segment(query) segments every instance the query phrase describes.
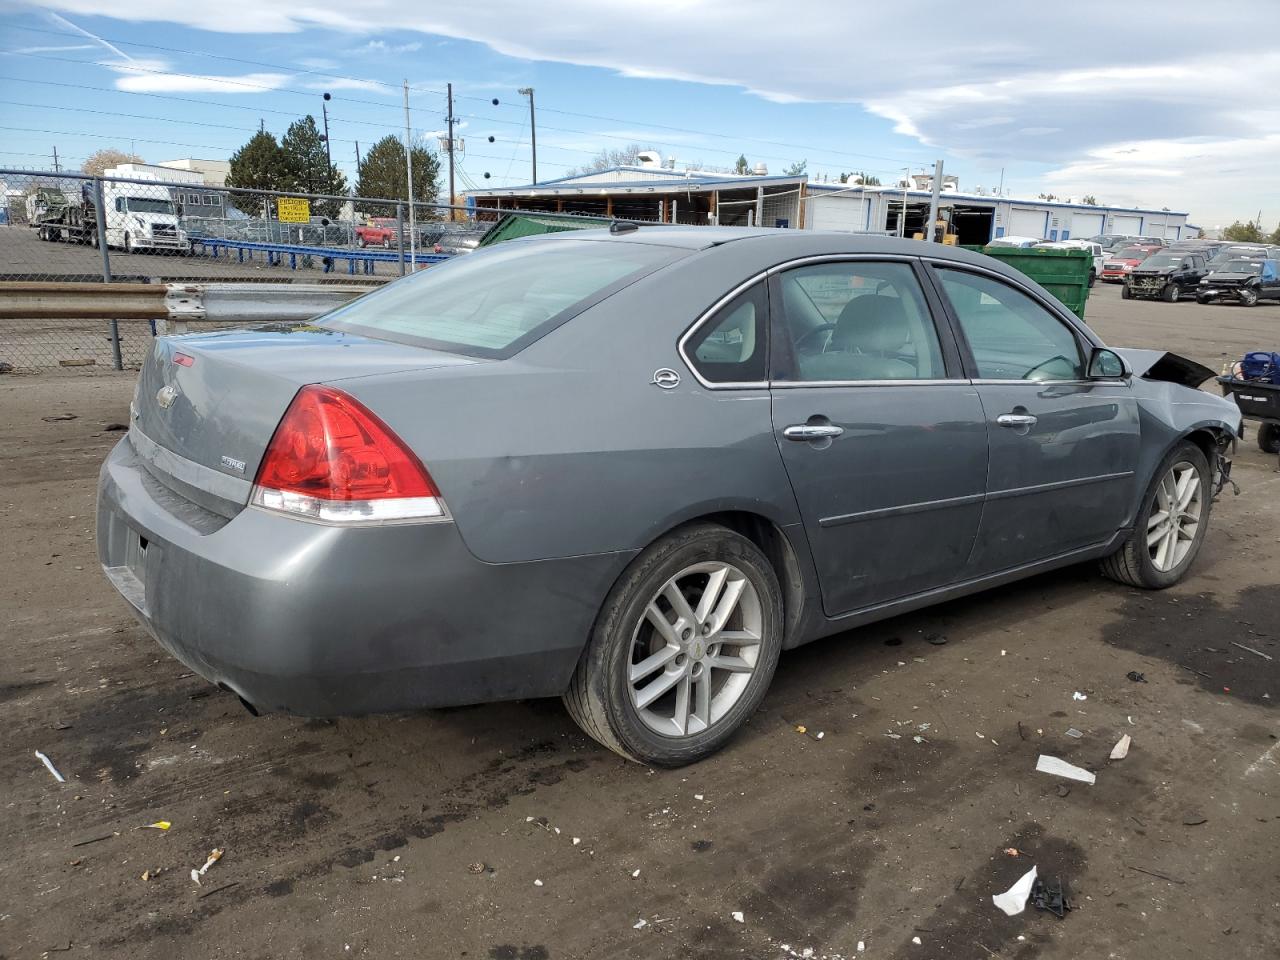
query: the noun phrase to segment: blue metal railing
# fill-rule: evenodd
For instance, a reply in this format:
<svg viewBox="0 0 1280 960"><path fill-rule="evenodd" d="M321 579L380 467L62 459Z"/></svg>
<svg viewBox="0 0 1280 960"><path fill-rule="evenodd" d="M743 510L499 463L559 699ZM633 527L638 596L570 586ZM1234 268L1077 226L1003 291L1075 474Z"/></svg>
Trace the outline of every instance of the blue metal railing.
<svg viewBox="0 0 1280 960"><path fill-rule="evenodd" d="M268 265L282 265L286 255L290 269L297 269L297 259L301 256L320 260L324 274L334 272L337 260L347 260L347 274L354 275L361 273L372 276L376 262L400 262L401 252L394 250L353 249L317 247L207 237L192 239L193 253L196 247L201 247L205 255L220 258L224 252L229 256L234 249L239 263L253 260L256 252L265 253ZM412 259L418 264L438 263L450 259L450 255L418 252ZM402 257L407 264L411 261L410 254L406 250Z"/></svg>

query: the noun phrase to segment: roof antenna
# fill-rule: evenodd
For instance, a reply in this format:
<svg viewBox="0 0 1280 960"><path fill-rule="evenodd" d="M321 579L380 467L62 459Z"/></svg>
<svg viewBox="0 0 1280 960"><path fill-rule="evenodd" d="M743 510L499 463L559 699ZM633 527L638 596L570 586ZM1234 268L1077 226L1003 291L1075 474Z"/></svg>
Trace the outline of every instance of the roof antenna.
<svg viewBox="0 0 1280 960"><path fill-rule="evenodd" d="M610 225L609 230L612 235L617 235L634 231L639 229L639 224L634 222L626 221L615 221Z"/></svg>

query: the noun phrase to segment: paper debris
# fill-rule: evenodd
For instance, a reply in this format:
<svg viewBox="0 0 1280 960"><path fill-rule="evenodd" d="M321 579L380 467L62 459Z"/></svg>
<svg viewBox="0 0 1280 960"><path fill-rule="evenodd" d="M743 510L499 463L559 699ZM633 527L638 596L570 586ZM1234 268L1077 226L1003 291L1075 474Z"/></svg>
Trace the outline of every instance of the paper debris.
<svg viewBox="0 0 1280 960"><path fill-rule="evenodd" d="M51 760L42 752L36 749L35 755L44 765L56 780L58 783L66 783L64 776L56 769Z"/></svg>
<svg viewBox="0 0 1280 960"><path fill-rule="evenodd" d="M822 740L825 736L824 732L820 731L816 734L816 739L818 740Z"/></svg>
<svg viewBox="0 0 1280 960"><path fill-rule="evenodd" d="M1067 736L1077 739L1083 738L1084 734L1079 730L1075 728L1068 728L1065 732Z"/></svg>
<svg viewBox="0 0 1280 960"><path fill-rule="evenodd" d="M647 922L645 919L641 918L633 925L633 929L639 930L647 926Z"/></svg>
<svg viewBox="0 0 1280 960"><path fill-rule="evenodd" d="M865 945L864 941L858 941L857 946L857 951L862 953L865 949Z"/></svg>
<svg viewBox="0 0 1280 960"><path fill-rule="evenodd" d="M575 847L581 843L581 838L577 837L572 837L572 843Z"/></svg>
<svg viewBox="0 0 1280 960"><path fill-rule="evenodd" d="M1023 912L1029 897L1037 876L1037 868L1034 866L1025 874L1006 892L992 896L993 903L1008 916L1014 916Z"/></svg>
<svg viewBox="0 0 1280 960"><path fill-rule="evenodd" d="M631 876L634 878L638 878L640 874L640 869L637 869L632 872Z"/></svg>
<svg viewBox="0 0 1280 960"><path fill-rule="evenodd" d="M1073 700L1078 701L1086 701L1088 696L1078 691L1073 693Z"/></svg>
<svg viewBox="0 0 1280 960"><path fill-rule="evenodd" d="M701 801L705 798L703 794L695 794L694 797L695 800Z"/></svg>
<svg viewBox="0 0 1280 960"><path fill-rule="evenodd" d="M543 886L543 881L540 879L535 879L534 881L534 885L539 887Z"/></svg>
<svg viewBox="0 0 1280 960"><path fill-rule="evenodd" d="M736 911L731 913L732 919L740 923L745 923L744 913L740 911Z"/></svg>
<svg viewBox="0 0 1280 960"><path fill-rule="evenodd" d="M1125 733L1113 748L1110 754L1110 759L1115 760L1119 760L1126 757L1131 743L1131 736Z"/></svg>
<svg viewBox="0 0 1280 960"><path fill-rule="evenodd" d="M160 820L143 826L139 829L155 829L163 831L168 831L171 827L171 822L164 820Z"/></svg>
<svg viewBox="0 0 1280 960"><path fill-rule="evenodd" d="M912 939L912 943L916 945L921 945L922 943L920 936L914 936Z"/></svg>
<svg viewBox="0 0 1280 960"><path fill-rule="evenodd" d="M1060 758L1041 754L1038 759L1035 770L1094 785L1096 781L1095 775L1087 770L1070 764Z"/></svg>
<svg viewBox="0 0 1280 960"><path fill-rule="evenodd" d="M213 864L220 860L223 855L223 849L215 848L209 855L206 861L201 868L192 870L190 875L192 880L198 885L201 885L201 878Z"/></svg>

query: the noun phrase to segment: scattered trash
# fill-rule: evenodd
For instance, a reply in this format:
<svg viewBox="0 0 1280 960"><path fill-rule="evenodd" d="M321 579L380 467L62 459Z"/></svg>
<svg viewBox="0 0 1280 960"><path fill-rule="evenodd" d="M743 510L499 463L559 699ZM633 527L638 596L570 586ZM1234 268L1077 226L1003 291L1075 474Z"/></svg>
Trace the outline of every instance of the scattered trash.
<svg viewBox="0 0 1280 960"><path fill-rule="evenodd" d="M825 734L823 731L819 731L815 736L815 740L821 740L824 738Z"/></svg>
<svg viewBox="0 0 1280 960"><path fill-rule="evenodd" d="M57 769L49 758L42 752L36 749L35 756L40 759L46 768L59 783L66 783L65 778Z"/></svg>
<svg viewBox="0 0 1280 960"><path fill-rule="evenodd" d="M939 646L944 645L948 642L948 638L945 635L937 634L926 635L926 641L930 644Z"/></svg>
<svg viewBox="0 0 1280 960"><path fill-rule="evenodd" d="M1161 873L1153 871L1134 865L1125 863L1124 866L1146 875L1177 884L1181 885L1185 885L1185 881L1171 877Z"/></svg>
<svg viewBox="0 0 1280 960"><path fill-rule="evenodd" d="M152 875L150 870L144 870L140 878L143 882L149 881Z"/></svg>
<svg viewBox="0 0 1280 960"><path fill-rule="evenodd" d="M1136 683L1144 683L1148 682L1143 673L1136 671L1131 671L1126 674L1127 679Z"/></svg>
<svg viewBox="0 0 1280 960"><path fill-rule="evenodd" d="M535 879L533 883L535 884L533 885L540 887L544 885L542 880L540 879Z"/></svg>
<svg viewBox="0 0 1280 960"><path fill-rule="evenodd" d="M901 739L901 735L896 733L887 733L883 735L892 739Z"/></svg>
<svg viewBox="0 0 1280 960"><path fill-rule="evenodd" d="M736 911L731 913L732 919L739 923L745 923L744 913L740 911Z"/></svg>
<svg viewBox="0 0 1280 960"><path fill-rule="evenodd" d="M1077 739L1083 738L1084 734L1079 730L1075 728L1070 728L1065 731L1067 736Z"/></svg>
<svg viewBox="0 0 1280 960"><path fill-rule="evenodd" d="M916 744L921 744L925 741L923 737L919 735L915 735L912 739Z"/></svg>
<svg viewBox="0 0 1280 960"><path fill-rule="evenodd" d="M575 847L581 843L581 838L577 837L572 837L572 843Z"/></svg>
<svg viewBox="0 0 1280 960"><path fill-rule="evenodd" d="M197 885L201 885L201 879L211 866L223 857L223 850L218 848L214 848L201 868L197 869L192 869L190 876Z"/></svg>
<svg viewBox="0 0 1280 960"><path fill-rule="evenodd" d="M1183 825L1190 826L1195 826L1202 825L1208 822L1208 819L1204 817L1196 815L1192 815L1183 819Z"/></svg>
<svg viewBox="0 0 1280 960"><path fill-rule="evenodd" d="M1013 857L1017 857L1021 854L1018 849L1014 847L1010 847L1004 849L1003 853L1009 856Z"/></svg>
<svg viewBox="0 0 1280 960"><path fill-rule="evenodd" d="M203 899L236 886L241 882L237 880L233 880L216 887L204 891L197 896L198 899Z"/></svg>
<svg viewBox="0 0 1280 960"><path fill-rule="evenodd" d="M976 736L981 739L985 739L985 735L983 733L975 731Z"/></svg>
<svg viewBox="0 0 1280 960"><path fill-rule="evenodd" d="M484 873L485 869L485 864L482 862L473 862L468 866L468 870L471 874L476 875Z"/></svg>
<svg viewBox="0 0 1280 960"><path fill-rule="evenodd" d="M1124 759L1127 755L1131 742L1131 736L1125 733L1115 745L1110 754L1110 759L1115 760Z"/></svg>
<svg viewBox="0 0 1280 960"><path fill-rule="evenodd" d="M1037 878L1037 867L1033 867L1025 874L1006 892L992 896L993 903L1008 916L1014 916L1023 912Z"/></svg>
<svg viewBox="0 0 1280 960"><path fill-rule="evenodd" d="M641 918L633 925L633 929L639 930L647 926L647 922L645 919Z"/></svg>
<svg viewBox="0 0 1280 960"><path fill-rule="evenodd" d="M1078 701L1084 701L1088 699L1086 694L1077 691L1073 693L1073 700Z"/></svg>
<svg viewBox="0 0 1280 960"><path fill-rule="evenodd" d="M75 420L79 417L71 412L41 417L41 419L46 422L58 422Z"/></svg>
<svg viewBox="0 0 1280 960"><path fill-rule="evenodd" d="M1038 759L1035 771L1047 773L1090 784L1095 784L1096 776L1087 770L1070 764L1060 758L1041 754Z"/></svg>
<svg viewBox="0 0 1280 960"><path fill-rule="evenodd" d="M79 847L99 842L111 838L117 834L112 833L107 834L72 843L72 847Z"/></svg>
<svg viewBox="0 0 1280 960"><path fill-rule="evenodd" d="M1001 656L1006 656L1007 654L1007 650L1003 649L999 652Z"/></svg>
<svg viewBox="0 0 1280 960"><path fill-rule="evenodd" d="M638 878L640 874L640 869L637 869L632 872L631 876L634 878Z"/></svg>
<svg viewBox="0 0 1280 960"><path fill-rule="evenodd" d="M1270 661L1274 659L1271 655L1231 640L1232 645Z"/></svg>
<svg viewBox="0 0 1280 960"><path fill-rule="evenodd" d="M922 945L921 937L915 935L912 939L912 943L916 945Z"/></svg>
<svg viewBox="0 0 1280 960"><path fill-rule="evenodd" d="M857 946L857 952L861 952L865 951L865 945L864 941L858 941Z"/></svg>
<svg viewBox="0 0 1280 960"><path fill-rule="evenodd" d="M1031 902L1037 909L1046 910L1053 913L1061 919L1071 907L1070 901L1064 892L1060 878L1055 878L1056 886L1051 888L1043 880L1037 879L1034 884L1031 891Z"/></svg>
<svg viewBox="0 0 1280 960"><path fill-rule="evenodd" d="M795 732L802 734L807 733L807 727L803 725L795 725Z"/></svg>
<svg viewBox="0 0 1280 960"><path fill-rule="evenodd" d="M694 797L695 800L701 801L705 798L703 794L695 794Z"/></svg>
<svg viewBox="0 0 1280 960"><path fill-rule="evenodd" d="M166 820L160 820L140 827L137 829L154 829L162 831L168 831L171 827L171 822Z"/></svg>

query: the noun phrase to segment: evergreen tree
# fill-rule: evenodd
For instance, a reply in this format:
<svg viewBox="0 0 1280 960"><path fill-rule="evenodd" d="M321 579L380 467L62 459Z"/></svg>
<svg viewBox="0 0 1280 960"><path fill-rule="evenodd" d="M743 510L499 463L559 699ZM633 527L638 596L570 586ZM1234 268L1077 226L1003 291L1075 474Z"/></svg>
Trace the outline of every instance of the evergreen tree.
<svg viewBox="0 0 1280 960"><path fill-rule="evenodd" d="M788 176L798 176L806 173L807 169L807 159L803 159L794 163L784 169L783 173Z"/></svg>
<svg viewBox="0 0 1280 960"><path fill-rule="evenodd" d="M746 174L750 172L750 166L744 154L741 154L735 163L734 172L738 174Z"/></svg>
<svg viewBox="0 0 1280 960"><path fill-rule="evenodd" d="M286 181L284 187L298 192L334 195L345 195L347 190L346 178L339 170L329 165L325 142L313 116L307 115L289 126L280 144ZM335 217L341 205L340 201L313 201L312 215Z"/></svg>
<svg viewBox="0 0 1280 960"><path fill-rule="evenodd" d="M405 149L401 139L389 134L374 144L362 160L356 190L357 197L407 200L407 178ZM437 182L441 163L434 152L420 144L413 147L412 159L413 163L414 200L419 203L436 201L439 190ZM357 201L357 208L375 216L393 216L395 211L386 204L361 204Z"/></svg>
<svg viewBox="0 0 1280 960"><path fill-rule="evenodd" d="M280 147L273 135L264 131L260 131L230 157L230 169L225 182L226 186L265 190L275 190L284 189L288 187L284 158ZM265 198L256 194L236 193L233 188L231 195L232 203L244 212L256 215L263 215Z"/></svg>

